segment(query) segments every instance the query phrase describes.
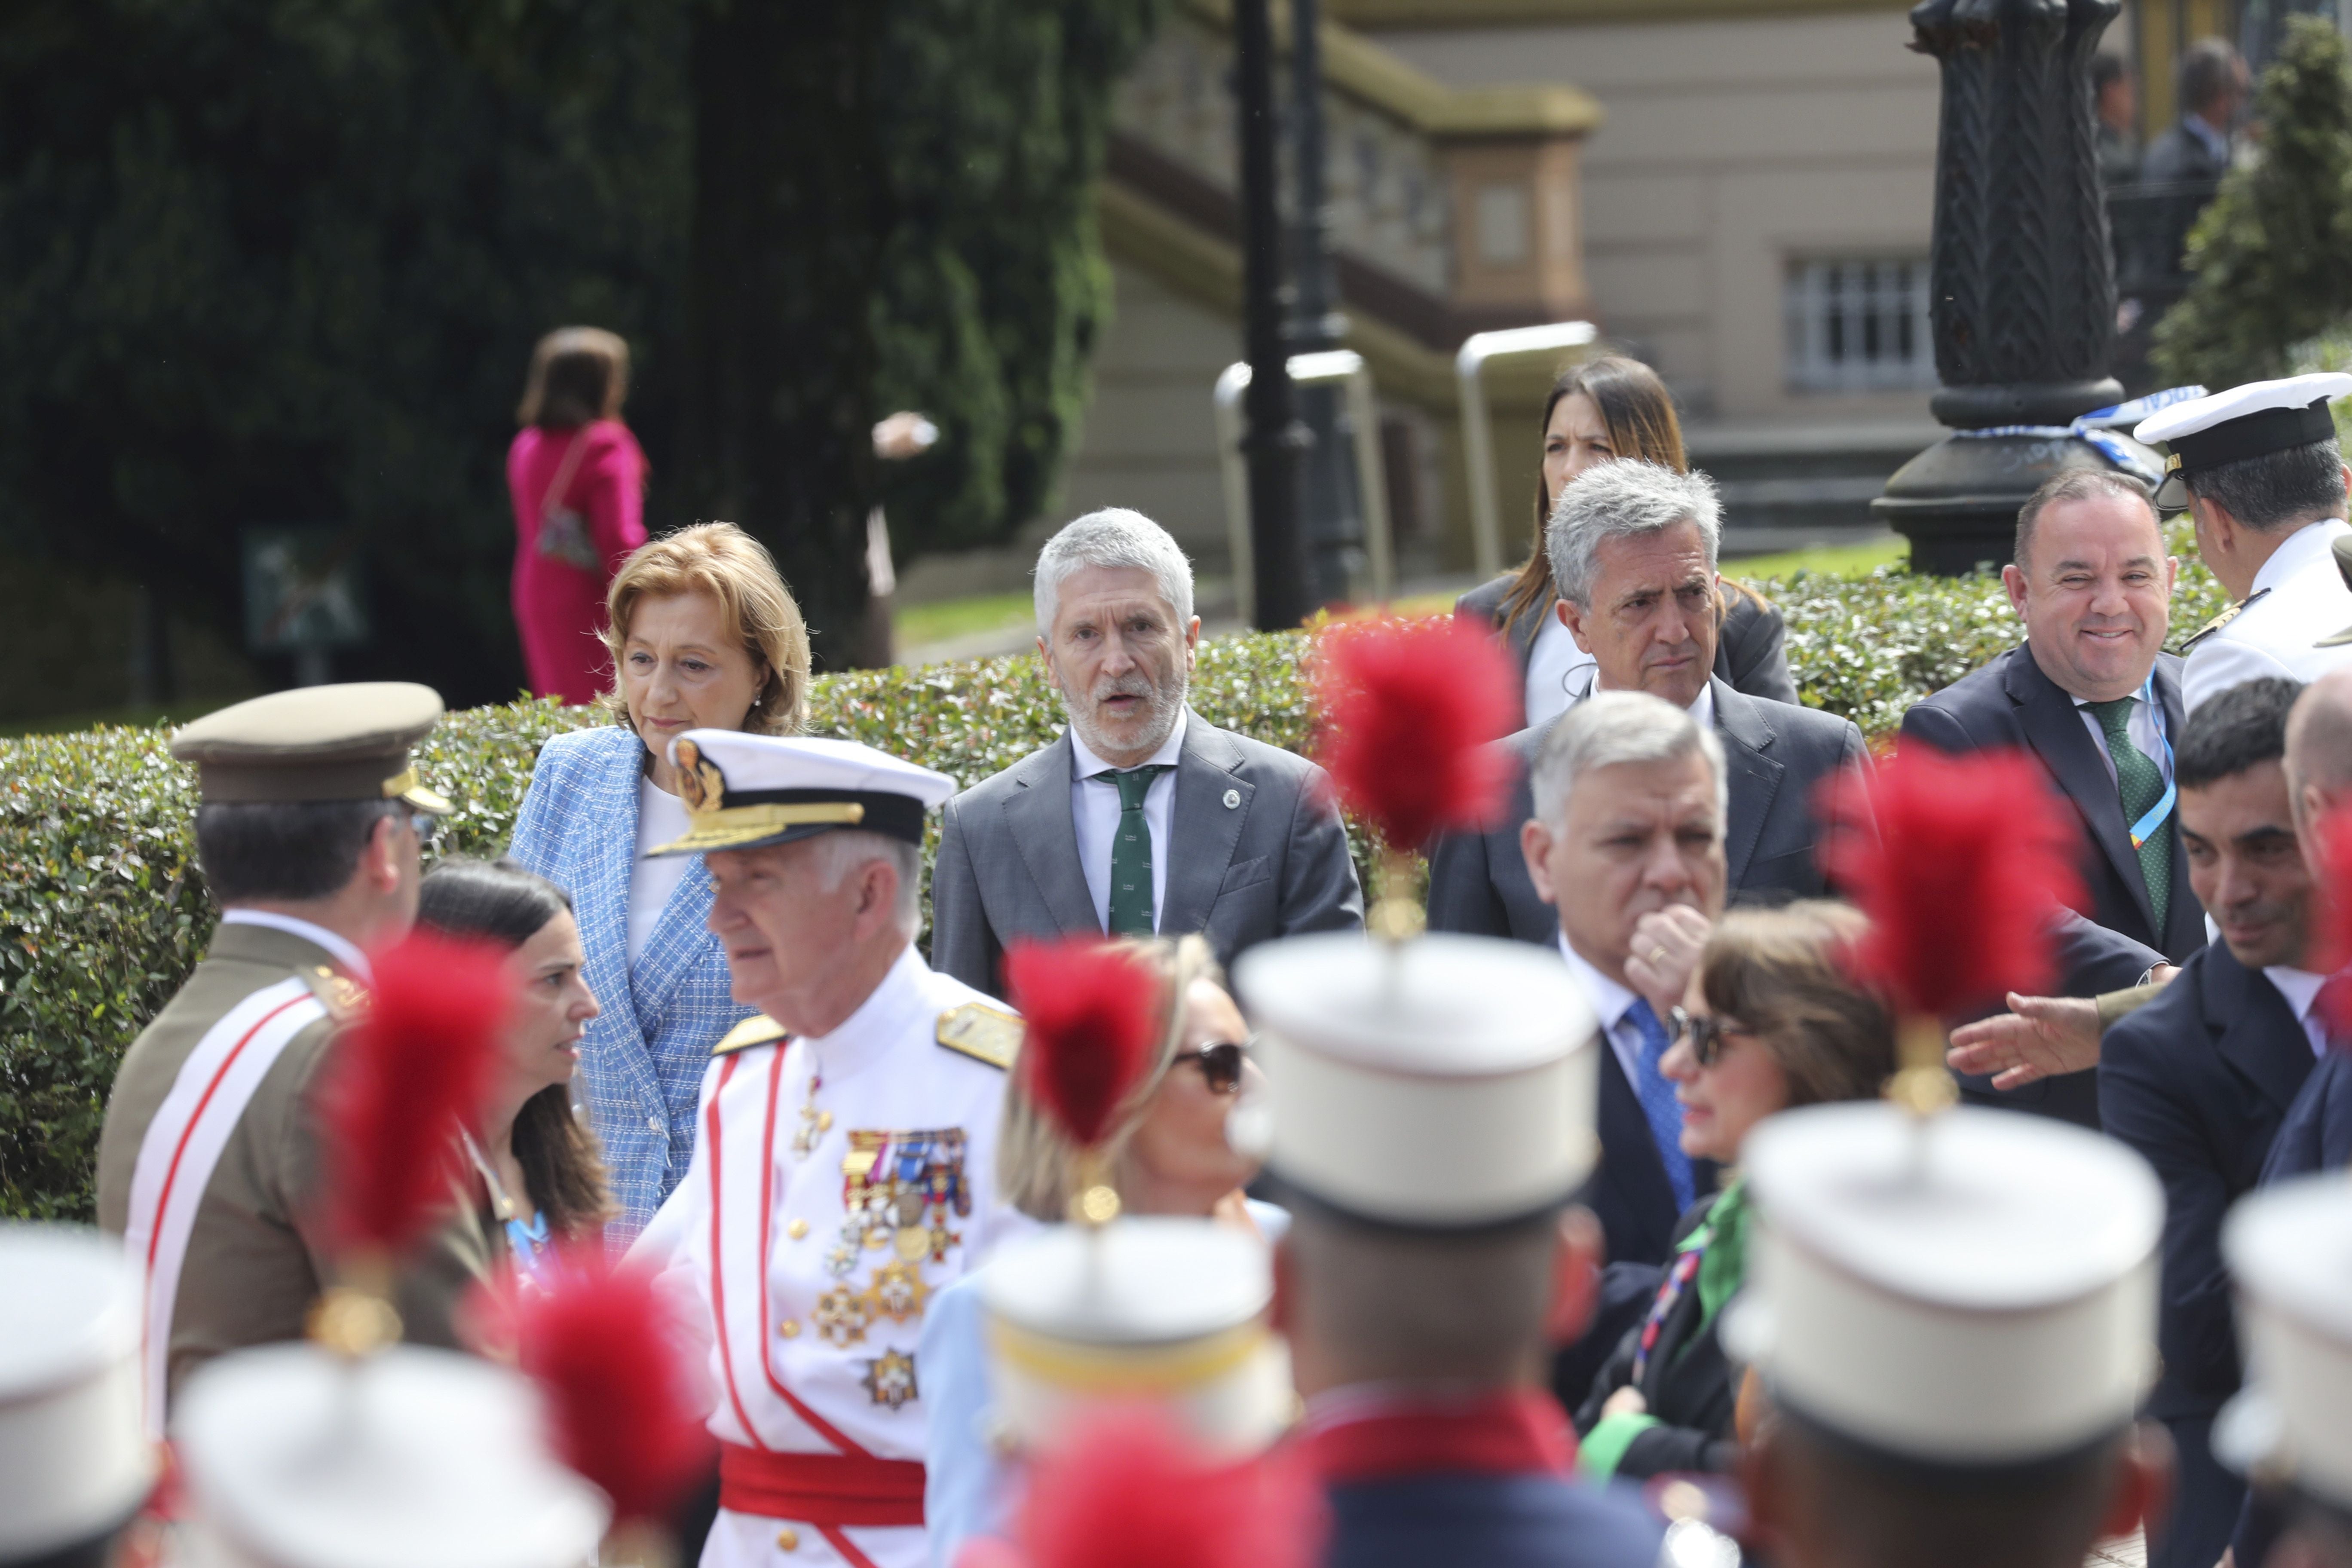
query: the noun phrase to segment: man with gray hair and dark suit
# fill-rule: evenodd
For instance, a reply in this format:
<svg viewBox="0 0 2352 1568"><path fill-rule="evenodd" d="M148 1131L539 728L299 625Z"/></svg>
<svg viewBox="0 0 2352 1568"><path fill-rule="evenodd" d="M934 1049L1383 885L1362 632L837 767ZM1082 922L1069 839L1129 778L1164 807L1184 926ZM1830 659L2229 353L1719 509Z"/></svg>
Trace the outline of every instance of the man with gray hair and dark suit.
<svg viewBox="0 0 2352 1568"><path fill-rule="evenodd" d="M1362 900L1342 823L1313 764L1291 753L1209 724L1187 709L1186 695L1200 636L1190 563L1173 539L1153 521L1128 509L1104 509L1069 522L1043 547L1034 575L1039 651L1070 721L1060 739L949 801L933 878L932 966L989 994L1002 994L1000 964L1006 943L1025 937L1206 934L1222 963L1258 942L1296 933L1361 927Z"/></svg>

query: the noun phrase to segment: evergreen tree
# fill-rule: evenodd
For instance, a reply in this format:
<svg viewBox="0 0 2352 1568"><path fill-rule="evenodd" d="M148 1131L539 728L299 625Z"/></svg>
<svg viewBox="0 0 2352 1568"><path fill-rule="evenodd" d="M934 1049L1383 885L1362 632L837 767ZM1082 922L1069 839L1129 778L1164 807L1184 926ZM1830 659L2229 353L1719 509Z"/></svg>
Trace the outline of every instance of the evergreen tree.
<svg viewBox="0 0 2352 1568"><path fill-rule="evenodd" d="M2300 16L2290 20L2284 46L2262 81L2257 111L2264 131L2260 161L2230 174L2191 232L2187 262L2195 284L2157 328L2154 358L2161 374L2174 383L2198 382L2215 388L2290 374L2290 351L2352 315L2352 75L2345 40L2328 21Z"/></svg>

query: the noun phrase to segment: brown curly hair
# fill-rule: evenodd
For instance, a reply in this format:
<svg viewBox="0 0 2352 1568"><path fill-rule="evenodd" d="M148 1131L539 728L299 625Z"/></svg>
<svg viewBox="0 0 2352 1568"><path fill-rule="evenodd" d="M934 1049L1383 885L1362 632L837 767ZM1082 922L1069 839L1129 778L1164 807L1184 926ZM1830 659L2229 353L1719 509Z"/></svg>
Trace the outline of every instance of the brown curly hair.
<svg viewBox="0 0 2352 1568"><path fill-rule="evenodd" d="M602 702L617 724L631 726L618 671L632 614L641 599L690 593L706 593L719 604L722 628L738 640L765 677L742 726L749 732L775 735L798 733L805 722L812 656L804 619L765 546L732 522L716 521L693 525L648 542L625 559L609 587L604 639L613 662L614 682Z"/></svg>

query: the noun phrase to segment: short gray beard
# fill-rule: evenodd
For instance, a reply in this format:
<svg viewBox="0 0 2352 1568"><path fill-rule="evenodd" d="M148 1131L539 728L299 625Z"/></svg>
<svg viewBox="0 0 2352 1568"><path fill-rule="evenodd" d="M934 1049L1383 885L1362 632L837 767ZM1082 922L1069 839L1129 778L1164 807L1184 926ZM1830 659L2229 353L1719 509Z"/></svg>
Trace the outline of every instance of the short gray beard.
<svg viewBox="0 0 2352 1568"><path fill-rule="evenodd" d="M1175 669L1170 688L1153 687L1148 694L1151 704L1151 722L1136 742L1136 749L1155 752L1172 732L1185 706L1189 685L1188 673L1180 663ZM1098 757L1110 752L1129 749L1111 742L1097 731L1089 716L1082 716L1079 704L1073 702L1065 689L1062 700L1066 718L1078 739Z"/></svg>

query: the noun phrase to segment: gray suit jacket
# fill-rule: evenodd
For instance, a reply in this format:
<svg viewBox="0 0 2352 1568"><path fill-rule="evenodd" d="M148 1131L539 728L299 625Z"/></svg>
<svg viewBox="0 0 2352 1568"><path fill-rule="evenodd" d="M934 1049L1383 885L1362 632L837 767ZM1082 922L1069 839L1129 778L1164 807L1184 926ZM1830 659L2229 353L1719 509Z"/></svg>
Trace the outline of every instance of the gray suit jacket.
<svg viewBox="0 0 2352 1568"><path fill-rule="evenodd" d="M1159 930L1167 936L1205 931L1222 964L1258 942L1300 932L1361 928L1364 904L1343 825L1322 786L1322 770L1297 755L1213 726L1191 714L1175 776L1170 846L1160 847L1168 868ZM986 993L1003 995L999 968L1005 943L1013 938L1103 934L1079 861L1070 796L1073 753L1067 731L1055 742L949 801L932 879L931 966Z"/></svg>
<svg viewBox="0 0 2352 1568"><path fill-rule="evenodd" d="M1815 860L1815 795L1821 781L1845 767L1867 765L1867 753L1856 725L1835 715L1743 695L1717 677L1713 679L1717 734L1725 748L1729 795L1725 847L1733 901L1774 901L1823 895L1828 886ZM1519 847L1520 826L1534 814L1528 770L1549 729L1524 731L1500 742L1511 752L1516 780L1510 807L1493 828L1440 838L1431 856L1428 911L1431 930L1509 937L1547 945L1558 937L1557 912L1536 894Z"/></svg>

